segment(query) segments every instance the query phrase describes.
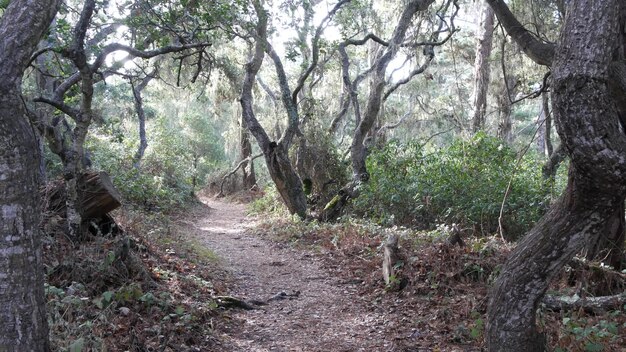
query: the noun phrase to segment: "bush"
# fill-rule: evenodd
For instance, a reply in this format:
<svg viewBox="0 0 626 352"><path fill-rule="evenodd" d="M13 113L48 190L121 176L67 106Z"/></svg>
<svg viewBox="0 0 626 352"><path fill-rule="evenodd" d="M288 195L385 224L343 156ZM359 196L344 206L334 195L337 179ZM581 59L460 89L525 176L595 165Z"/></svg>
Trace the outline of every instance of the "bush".
<svg viewBox="0 0 626 352"><path fill-rule="evenodd" d="M132 164L134 149L121 143L113 142L93 132L88 140L87 147L91 153L94 168L106 171L111 177L113 182L122 195L124 202L156 211L170 211L193 199L193 185L185 167L187 163L174 164L148 152L141 169L134 168Z"/></svg>
<svg viewBox="0 0 626 352"><path fill-rule="evenodd" d="M500 210L505 192L510 180L511 186L503 211L503 226L508 237L516 238L530 228L546 210L550 200L550 188L543 179L539 162L531 156L524 157L518 167L516 153L498 139L479 134L470 140L457 140L450 146L429 152L417 144L402 145L398 143L391 143L382 149L374 151L368 158L368 168L371 174L370 182L364 185L361 196L355 201L355 207L358 212L385 225L399 224L430 228L439 223L458 223L465 227L473 227L475 231L485 234L491 234L497 230Z"/></svg>

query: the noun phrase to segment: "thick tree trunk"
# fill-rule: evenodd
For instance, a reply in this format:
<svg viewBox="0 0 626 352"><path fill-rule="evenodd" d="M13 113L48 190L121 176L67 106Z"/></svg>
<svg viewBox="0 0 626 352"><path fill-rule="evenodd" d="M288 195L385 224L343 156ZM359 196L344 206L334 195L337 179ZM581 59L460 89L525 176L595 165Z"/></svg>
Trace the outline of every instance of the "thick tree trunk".
<svg viewBox="0 0 626 352"><path fill-rule="evenodd" d="M245 163L241 166L243 174L242 181L244 189L249 189L253 187L257 183L255 171L254 166L254 161L252 157L252 146L250 142L249 132L247 126L246 122L244 118L241 119L240 138L240 159ZM250 161L245 161L243 160L250 159Z"/></svg>
<svg viewBox="0 0 626 352"><path fill-rule="evenodd" d="M625 210L623 199L618 206L614 210L610 217L607 221L602 231L602 235L588 242L585 248L585 255L588 260L599 260L619 271L623 269L625 234Z"/></svg>
<svg viewBox="0 0 626 352"><path fill-rule="evenodd" d="M291 214L296 214L302 218L306 218L306 198L301 180L292 165L287 150L281 144L275 145L271 143L269 153L264 154L270 175L278 191Z"/></svg>
<svg viewBox="0 0 626 352"><path fill-rule="evenodd" d="M600 235L606 221L610 218L618 200L609 195L596 195L593 190L581 188L576 180L577 176L573 172L564 195L518 245L507 261L491 292L488 311L489 321L487 329L487 342L490 351L525 351L532 352L545 350L545 338L536 331L535 317L538 306L550 282L573 255L581 250L585 242Z"/></svg>
<svg viewBox="0 0 626 352"><path fill-rule="evenodd" d="M49 351L43 287L44 282L41 250L38 228L40 212L38 163L40 156L34 134L25 116L19 90L8 91L0 89L0 208L0 295L0 351Z"/></svg>
<svg viewBox="0 0 626 352"><path fill-rule="evenodd" d="M479 31L477 35L476 54L474 66L474 79L473 108L472 131L475 133L485 128L485 121L487 102L487 94L489 85L490 71L489 59L491 54L493 42L494 18L494 13L491 7L487 3L483 3L482 7Z"/></svg>
<svg viewBox="0 0 626 352"><path fill-rule="evenodd" d="M602 235L607 223L623 205L626 189L626 136L619 128L619 117L609 87L609 64L618 44L618 10L623 4L618 0L598 1L588 0L575 0L568 3L568 14L552 65L553 79L553 110L559 133L571 160L568 186L561 198L518 245L503 268L490 294L486 338L489 351L545 351L545 340L536 330L535 318L536 310L550 282L567 262L588 243L593 243Z"/></svg>
<svg viewBox="0 0 626 352"><path fill-rule="evenodd" d="M39 232L40 202L39 190L40 178L38 169L41 156L39 152L33 128L29 123L21 94L21 80L25 68L42 35L51 22L58 8L59 0L45 0L35 1L15 0L10 2L0 20L0 323L0 351L14 352L29 351L49 351L47 322L45 312L44 280Z"/></svg>

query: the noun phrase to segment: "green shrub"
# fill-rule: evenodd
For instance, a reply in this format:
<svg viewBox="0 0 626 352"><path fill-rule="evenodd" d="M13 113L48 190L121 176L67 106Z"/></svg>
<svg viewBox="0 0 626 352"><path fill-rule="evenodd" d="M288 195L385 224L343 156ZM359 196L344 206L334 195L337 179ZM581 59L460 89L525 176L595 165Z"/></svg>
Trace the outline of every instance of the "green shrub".
<svg viewBox="0 0 626 352"><path fill-rule="evenodd" d="M470 140L457 140L447 147L432 151L426 150L417 144L402 145L398 143L390 143L383 149L374 151L368 158L368 168L371 174L370 182L363 186L362 195L354 203L356 211L385 225L401 224L429 228L439 223L458 223L465 227L472 227L481 233L490 234L497 230L498 220L503 198L510 180L511 185L503 211L503 226L508 237L515 238L527 231L546 210L550 200L550 189L542 177L540 163L531 156L524 157L518 166L516 153L497 139L480 133Z"/></svg>

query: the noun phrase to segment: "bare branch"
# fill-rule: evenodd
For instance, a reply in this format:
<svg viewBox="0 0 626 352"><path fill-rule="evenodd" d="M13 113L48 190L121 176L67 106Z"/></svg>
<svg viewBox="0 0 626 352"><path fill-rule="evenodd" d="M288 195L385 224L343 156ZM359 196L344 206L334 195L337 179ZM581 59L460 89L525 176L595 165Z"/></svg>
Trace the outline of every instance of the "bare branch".
<svg viewBox="0 0 626 352"><path fill-rule="evenodd" d="M338 10L344 5L350 2L352 0L340 0L329 12L319 25L316 30L315 35L312 41L312 61L304 73L300 77L294 90L292 94L292 99L295 104L297 104L297 98L298 94L303 87L306 80L318 64L319 56L319 40L321 35L327 26L329 22Z"/></svg>
<svg viewBox="0 0 626 352"><path fill-rule="evenodd" d="M428 67L434 58L434 51L431 51L427 57L425 62L420 66L411 71L407 77L394 83L385 93L383 97L383 101L386 101L389 96L396 90L401 86L411 81L413 77L425 71Z"/></svg>
<svg viewBox="0 0 626 352"><path fill-rule="evenodd" d="M259 153L259 154L253 156L251 155L244 159L240 161L236 167L228 173L222 177L222 180L220 186L220 191L217 196L218 198L223 197L224 197L223 188L225 183L228 178L232 176L245 164L249 162L251 162L260 157L264 155L263 153Z"/></svg>
<svg viewBox="0 0 626 352"><path fill-rule="evenodd" d="M104 47L101 53L100 53L92 66L95 71L100 68L104 62L105 58L110 54L117 51L123 51L128 53L131 58L137 57L146 59L165 54L170 53L183 51L188 49L201 48L205 48L212 45L209 43L200 43L188 44L173 46L167 46L152 50L142 51L129 46L118 43L113 43Z"/></svg>

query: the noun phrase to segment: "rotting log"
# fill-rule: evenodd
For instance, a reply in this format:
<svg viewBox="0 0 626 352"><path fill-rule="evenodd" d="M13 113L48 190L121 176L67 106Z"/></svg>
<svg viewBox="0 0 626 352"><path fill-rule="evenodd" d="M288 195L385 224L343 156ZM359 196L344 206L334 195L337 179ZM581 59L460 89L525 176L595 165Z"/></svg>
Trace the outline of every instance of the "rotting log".
<svg viewBox="0 0 626 352"><path fill-rule="evenodd" d="M80 193L80 210L83 221L101 218L109 212L116 209L121 206L121 195L113 185L107 173L103 172L86 171L79 177L77 186ZM46 212L59 215L63 218L65 217L66 190L63 181L55 181L44 190L45 198L47 201Z"/></svg>

